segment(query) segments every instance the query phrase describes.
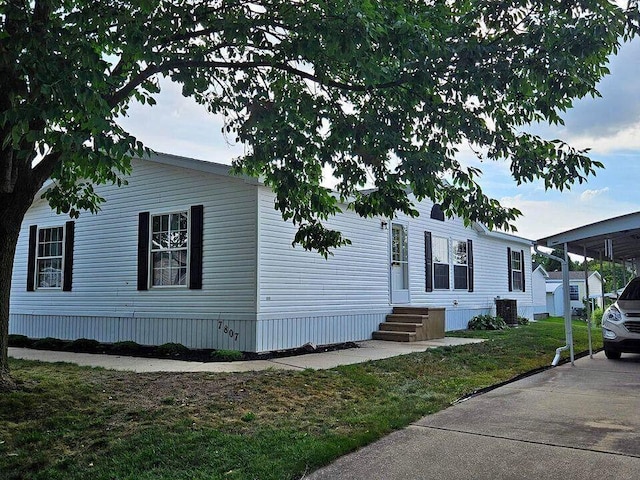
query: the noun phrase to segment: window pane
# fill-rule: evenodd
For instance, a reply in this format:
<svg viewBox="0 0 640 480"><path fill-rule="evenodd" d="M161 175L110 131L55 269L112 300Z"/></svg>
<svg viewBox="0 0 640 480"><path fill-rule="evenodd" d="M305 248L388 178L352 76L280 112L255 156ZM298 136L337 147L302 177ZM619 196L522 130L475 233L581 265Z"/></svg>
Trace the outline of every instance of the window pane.
<svg viewBox="0 0 640 480"><path fill-rule="evenodd" d="M512 284L513 290L520 291L522 290L522 276L520 271L512 271Z"/></svg>
<svg viewBox="0 0 640 480"><path fill-rule="evenodd" d="M512 270L516 270L520 271L521 269L521 257L520 252L518 252L512 251Z"/></svg>
<svg viewBox="0 0 640 480"><path fill-rule="evenodd" d="M449 268L448 264L434 264L434 289L449 289Z"/></svg>
<svg viewBox="0 0 640 480"><path fill-rule="evenodd" d="M468 283L467 266L454 265L454 289L462 289L466 290L468 287Z"/></svg>
<svg viewBox="0 0 640 480"><path fill-rule="evenodd" d="M43 259L37 261L37 286L40 288L60 288L62 283L62 264L61 259Z"/></svg>
<svg viewBox="0 0 640 480"><path fill-rule="evenodd" d="M453 241L453 263L460 265L467 265L467 245L466 241Z"/></svg>
<svg viewBox="0 0 640 480"><path fill-rule="evenodd" d="M433 236L432 239L432 252L433 262L436 263L449 264L449 258L448 241L446 238L438 237Z"/></svg>

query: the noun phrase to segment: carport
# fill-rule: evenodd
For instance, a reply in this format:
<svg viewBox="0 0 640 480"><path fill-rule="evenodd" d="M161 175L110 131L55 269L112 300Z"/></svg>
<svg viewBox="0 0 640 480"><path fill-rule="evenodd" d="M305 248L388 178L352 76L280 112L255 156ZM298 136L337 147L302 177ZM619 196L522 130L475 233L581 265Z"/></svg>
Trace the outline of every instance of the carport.
<svg viewBox="0 0 640 480"><path fill-rule="evenodd" d="M569 272L567 264L568 253L583 256L585 265L585 283L587 287L587 298L589 298L586 262L588 258L604 261L605 260L631 267L637 276L639 270L640 256L640 211L583 226L537 240L534 246L537 252L550 256L544 252L540 251L538 247L560 248L564 249L564 258L552 257L561 261L563 274L566 345L558 349L552 364L557 364L561 351L569 349L572 363L574 363L569 290ZM588 302L587 318L589 329L590 354L591 352L591 314ZM622 278L623 283L628 279Z"/></svg>

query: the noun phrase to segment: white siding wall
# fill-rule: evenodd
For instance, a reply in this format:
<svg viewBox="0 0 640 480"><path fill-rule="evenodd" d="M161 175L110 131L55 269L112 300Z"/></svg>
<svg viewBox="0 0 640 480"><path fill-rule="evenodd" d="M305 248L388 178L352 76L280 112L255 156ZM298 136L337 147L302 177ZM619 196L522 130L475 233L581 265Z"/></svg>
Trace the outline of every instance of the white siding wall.
<svg viewBox="0 0 640 480"><path fill-rule="evenodd" d="M290 222L283 222L278 212L273 209L274 196L268 189L261 187L259 195L259 266L258 277L259 297L257 343L259 350L293 348L310 341L319 344L356 340L368 338L391 309L389 287L389 257L390 221L387 229L381 228L381 218L363 219L348 210L326 224L343 232L353 243L337 250L327 261L316 253L290 246L296 230ZM475 315L495 312L495 297L517 299L520 314L529 318L533 316L531 285L531 257L529 244L513 238L495 238L465 227L460 219L448 219L443 222L430 219L431 203L423 200L418 206L421 214L416 220L401 216L397 219L408 224L409 252L410 304L446 308L446 329L450 330L466 328L468 320ZM425 292L424 231L456 240L474 240L475 291L445 290ZM525 292L508 292L508 282L507 247L524 252Z"/></svg>
<svg viewBox="0 0 640 480"><path fill-rule="evenodd" d="M36 224L42 226L63 225L68 216L54 214L43 200L36 201L27 214L20 235L14 269L10 328L13 333L25 333L35 337L54 336L62 338L97 338L111 341L134 340L153 344L176 341L192 346L231 348L236 344L244 350L253 350L256 301L256 187L240 180L152 162L134 160L129 184L123 187L101 186L96 191L107 200L99 214L84 213L76 220L73 277L73 290L69 292L40 290L26 293L26 278L29 225ZM138 212L145 211L155 213L185 210L196 204L204 204L203 259L203 290L171 288L136 291ZM218 326L218 319L240 333L238 339L229 345L229 337ZM124 326L122 319L142 319ZM209 322L208 327L191 327L202 322ZM177 331L194 332L185 336ZM174 328L179 324L187 325L183 328ZM171 326L163 327L167 320Z"/></svg>
<svg viewBox="0 0 640 480"><path fill-rule="evenodd" d="M259 350L293 348L308 342L325 344L367 339L391 309L389 305L388 230L381 229L380 218L363 219L352 212L344 212L326 223L339 230L353 243L333 251L334 255L325 260L319 253L306 251L301 246L291 247L296 229L290 222L284 222L278 211L274 210L274 194L265 187L259 187L259 266L258 273L259 297L257 343Z"/></svg>
<svg viewBox="0 0 640 480"><path fill-rule="evenodd" d="M597 305L601 308L603 308L603 288L601 279L595 274L590 276L588 280L589 284L589 293L590 297L596 296L598 297L596 301Z"/></svg>

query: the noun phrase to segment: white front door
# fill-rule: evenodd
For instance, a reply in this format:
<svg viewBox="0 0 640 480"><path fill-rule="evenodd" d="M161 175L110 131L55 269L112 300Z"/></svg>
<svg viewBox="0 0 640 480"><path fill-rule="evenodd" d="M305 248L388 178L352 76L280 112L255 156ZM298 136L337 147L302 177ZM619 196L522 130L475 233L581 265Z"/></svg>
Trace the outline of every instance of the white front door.
<svg viewBox="0 0 640 480"><path fill-rule="evenodd" d="M409 275L408 252L408 243L407 226L400 223L392 223L391 234L390 267L391 301L392 304L405 304L409 303Z"/></svg>

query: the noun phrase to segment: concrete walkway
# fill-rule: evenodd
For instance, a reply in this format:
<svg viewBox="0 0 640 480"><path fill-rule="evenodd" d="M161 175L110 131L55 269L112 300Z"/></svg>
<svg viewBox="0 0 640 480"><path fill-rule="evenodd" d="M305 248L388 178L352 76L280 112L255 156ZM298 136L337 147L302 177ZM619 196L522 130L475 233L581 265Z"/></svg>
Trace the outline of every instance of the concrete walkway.
<svg viewBox="0 0 640 480"><path fill-rule="evenodd" d="M394 433L305 477L309 480L330 479L334 480L465 479L542 479L583 480L588 478L602 480L640 479L640 355L626 355L619 361L608 360L600 353L591 358L585 357L577 361L575 366L563 365L502 387L424 418L405 429Z"/></svg>
<svg viewBox="0 0 640 480"><path fill-rule="evenodd" d="M140 372L238 372L274 369L286 370L327 369L342 365L362 363L371 360L378 360L444 346L450 346L482 342L480 339L447 337L442 339L406 343L371 340L356 343L361 348L356 348L265 360L226 362L210 362L206 363L112 355L49 351L20 348L9 348L9 356L14 358L50 362L66 362L85 366L100 367L117 370Z"/></svg>

